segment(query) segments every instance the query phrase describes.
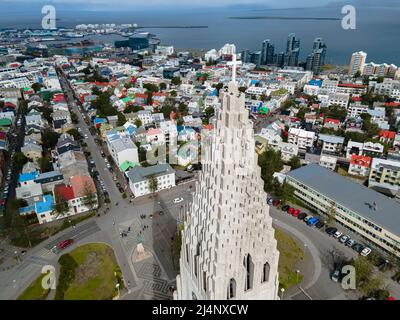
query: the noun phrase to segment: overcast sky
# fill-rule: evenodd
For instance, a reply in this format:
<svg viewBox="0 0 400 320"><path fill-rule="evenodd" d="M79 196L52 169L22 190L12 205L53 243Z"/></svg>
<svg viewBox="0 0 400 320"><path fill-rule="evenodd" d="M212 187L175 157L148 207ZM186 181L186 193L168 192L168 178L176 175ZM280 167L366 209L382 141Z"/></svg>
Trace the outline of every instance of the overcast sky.
<svg viewBox="0 0 400 320"><path fill-rule="evenodd" d="M111 0L47 0L0 0L0 3L6 4L7 3L11 5L20 2L26 2L40 4L82 4L86 6L91 6L95 7L99 6L110 5L114 6L119 5L150 6L168 6L172 5L189 6L217 6L234 5L241 4L239 5L254 4L264 5L267 7L295 7L323 5L336 0L321 0L317 1L313 0Z"/></svg>
<svg viewBox="0 0 400 320"><path fill-rule="evenodd" d="M5 12L16 11L20 10L27 11L40 7L46 4L52 4L61 9L88 9L99 10L103 9L120 11L126 8L149 8L153 9L169 7L189 8L195 6L202 7L236 5L247 6L253 4L260 8L294 8L324 6L328 4L354 4L357 6L383 6L400 7L400 0L308 0L0 0L0 9Z"/></svg>

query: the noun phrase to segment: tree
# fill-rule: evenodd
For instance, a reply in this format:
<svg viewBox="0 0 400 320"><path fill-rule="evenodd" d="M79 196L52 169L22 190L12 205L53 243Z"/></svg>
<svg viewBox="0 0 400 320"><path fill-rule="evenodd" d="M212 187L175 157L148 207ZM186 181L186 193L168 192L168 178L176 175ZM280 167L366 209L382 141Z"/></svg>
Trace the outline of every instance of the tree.
<svg viewBox="0 0 400 320"><path fill-rule="evenodd" d="M330 208L328 209L327 214L327 223L330 224L334 222L335 221L336 213L336 207L335 203L332 203Z"/></svg>
<svg viewBox="0 0 400 320"><path fill-rule="evenodd" d="M276 196L281 199L282 204L284 204L292 198L294 193L294 187L285 181L283 184L280 184L278 180L275 178L274 177L273 184L273 190Z"/></svg>
<svg viewBox="0 0 400 320"><path fill-rule="evenodd" d="M119 111L118 116L117 126L123 126L126 122L126 118L122 112L120 112Z"/></svg>
<svg viewBox="0 0 400 320"><path fill-rule="evenodd" d="M183 115L184 115L184 116L188 114L188 106L184 103L181 102L178 107L178 111Z"/></svg>
<svg viewBox="0 0 400 320"><path fill-rule="evenodd" d="M45 129L42 133L42 135L43 147L50 150L53 149L56 145L60 136L60 134L49 129Z"/></svg>
<svg viewBox="0 0 400 320"><path fill-rule="evenodd" d="M52 115L52 109L47 107L44 107L43 110L42 115L43 117L48 123L52 123L53 121L53 119L51 115Z"/></svg>
<svg viewBox="0 0 400 320"><path fill-rule="evenodd" d="M69 212L69 206L68 202L63 196L58 193L55 193L55 202L53 211L55 212L56 216L56 217L63 216L67 213Z"/></svg>
<svg viewBox="0 0 400 320"><path fill-rule="evenodd" d="M142 126L142 121L138 118L134 121L134 125L138 128Z"/></svg>
<svg viewBox="0 0 400 320"><path fill-rule="evenodd" d="M160 91L159 90L159 89L157 85L149 83L145 83L144 85L143 83L143 88L145 88L148 92L152 92L152 93Z"/></svg>
<svg viewBox="0 0 400 320"><path fill-rule="evenodd" d="M354 74L353 78L359 78L361 76L361 72L359 71L358 71Z"/></svg>
<svg viewBox="0 0 400 320"><path fill-rule="evenodd" d="M70 129L66 132L69 134L72 136L73 136L73 137L75 141L79 141L81 139L81 135L77 129L73 128L74 129Z"/></svg>
<svg viewBox="0 0 400 320"><path fill-rule="evenodd" d="M32 87L32 88L35 92L36 93L40 91L42 87L42 85L38 83L33 83L31 87Z"/></svg>
<svg viewBox="0 0 400 320"><path fill-rule="evenodd" d="M170 94L172 97L176 97L177 96L177 92L175 90L171 90L170 93Z"/></svg>
<svg viewBox="0 0 400 320"><path fill-rule="evenodd" d="M21 171L23 167L29 160L29 158L25 156L22 152L16 152L13 157L12 159L13 163L17 169L17 171Z"/></svg>
<svg viewBox="0 0 400 320"><path fill-rule="evenodd" d="M292 171L293 170L301 167L301 162L299 157L297 156L295 156L291 158L288 164L288 165L291 166Z"/></svg>
<svg viewBox="0 0 400 320"><path fill-rule="evenodd" d="M154 176L156 175L150 175L149 178L149 189L151 193L155 193L158 189L158 181L156 177Z"/></svg>
<svg viewBox="0 0 400 320"><path fill-rule="evenodd" d="M96 207L97 203L97 197L96 193L93 189L91 184L87 182L86 181L84 185L83 192L84 196L82 201L85 206L91 211Z"/></svg>
<svg viewBox="0 0 400 320"><path fill-rule="evenodd" d="M273 173L281 171L283 167L283 163L281 159L281 155L279 151L277 152L272 149L270 149L262 153L258 158L258 164L261 168L261 175L264 182L264 189L267 193L273 190Z"/></svg>
<svg viewBox="0 0 400 320"><path fill-rule="evenodd" d="M71 119L73 124L77 124L79 123L79 119L76 113L72 112L70 112L71 116Z"/></svg>
<svg viewBox="0 0 400 320"><path fill-rule="evenodd" d="M52 162L49 158L48 156L44 156L40 158L39 161L40 168L42 173L49 172L54 170Z"/></svg>
<svg viewBox="0 0 400 320"><path fill-rule="evenodd" d="M160 90L166 90L167 86L166 83L162 82L162 84L161 82L159 86Z"/></svg>
<svg viewBox="0 0 400 320"><path fill-rule="evenodd" d="M181 83L181 78L179 77L172 77L171 82L173 85L180 85Z"/></svg>

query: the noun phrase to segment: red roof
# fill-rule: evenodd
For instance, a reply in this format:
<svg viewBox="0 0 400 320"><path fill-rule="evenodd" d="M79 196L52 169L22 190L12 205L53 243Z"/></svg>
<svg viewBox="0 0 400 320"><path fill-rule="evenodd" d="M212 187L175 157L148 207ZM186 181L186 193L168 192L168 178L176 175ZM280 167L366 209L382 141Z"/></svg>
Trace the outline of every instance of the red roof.
<svg viewBox="0 0 400 320"><path fill-rule="evenodd" d="M395 131L381 130L379 134L379 136L387 139L395 139L396 133Z"/></svg>
<svg viewBox="0 0 400 320"><path fill-rule="evenodd" d="M54 94L53 101L56 102L64 102L66 101L65 98L64 94L56 94L55 96Z"/></svg>
<svg viewBox="0 0 400 320"><path fill-rule="evenodd" d="M6 139L7 133L3 131L0 131L0 139L2 140Z"/></svg>
<svg viewBox="0 0 400 320"><path fill-rule="evenodd" d="M206 124L208 125L204 125L203 128L209 130L213 130L213 125L211 124Z"/></svg>
<svg viewBox="0 0 400 320"><path fill-rule="evenodd" d="M363 156L355 155L353 154L351 158L351 164L359 165L362 166L367 167L371 167L372 159L372 158L367 156Z"/></svg>
<svg viewBox="0 0 400 320"><path fill-rule="evenodd" d="M10 102L5 102L4 107L11 107L15 109L16 107L16 106L14 103Z"/></svg>
<svg viewBox="0 0 400 320"><path fill-rule="evenodd" d="M339 86L337 87L344 87L357 88L361 88L363 89L367 87L368 86L360 84L346 83L341 83L337 85Z"/></svg>
<svg viewBox="0 0 400 320"><path fill-rule="evenodd" d="M340 121L338 119L326 118L325 121L325 123L333 123L335 124L340 125Z"/></svg>
<svg viewBox="0 0 400 320"><path fill-rule="evenodd" d="M70 178L70 183L74 193L75 197L82 197L86 196L86 188L90 188L89 189L92 193L96 193L96 188L92 178L87 176L74 176Z"/></svg>
<svg viewBox="0 0 400 320"><path fill-rule="evenodd" d="M384 106L391 107L399 107L400 105L400 103L398 102L389 102L384 104L386 105Z"/></svg>
<svg viewBox="0 0 400 320"><path fill-rule="evenodd" d="M352 97L352 100L355 101L362 101L362 98L360 97Z"/></svg>
<svg viewBox="0 0 400 320"><path fill-rule="evenodd" d="M54 194L62 197L67 201L74 199L75 197L72 186L67 186L64 184L58 184L60 185L56 185L54 189Z"/></svg>
<svg viewBox="0 0 400 320"><path fill-rule="evenodd" d="M135 96L135 98L140 98L147 99L148 97L149 96L145 93L136 93Z"/></svg>

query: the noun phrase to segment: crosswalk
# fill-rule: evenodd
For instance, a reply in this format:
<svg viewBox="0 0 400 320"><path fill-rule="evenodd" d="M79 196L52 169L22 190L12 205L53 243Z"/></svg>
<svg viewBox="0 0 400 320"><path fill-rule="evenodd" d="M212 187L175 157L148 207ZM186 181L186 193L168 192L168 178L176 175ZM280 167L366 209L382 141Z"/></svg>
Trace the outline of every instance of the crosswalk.
<svg viewBox="0 0 400 320"><path fill-rule="evenodd" d="M54 252L45 248L43 248L39 250L35 255L35 256L43 258L53 258L57 255Z"/></svg>

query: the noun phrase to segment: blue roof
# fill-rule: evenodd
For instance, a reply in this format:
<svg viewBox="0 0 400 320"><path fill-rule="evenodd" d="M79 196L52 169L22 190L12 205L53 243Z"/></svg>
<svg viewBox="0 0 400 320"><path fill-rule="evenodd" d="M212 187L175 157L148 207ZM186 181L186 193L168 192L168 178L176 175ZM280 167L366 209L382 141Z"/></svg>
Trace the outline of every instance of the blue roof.
<svg viewBox="0 0 400 320"><path fill-rule="evenodd" d="M94 124L102 123L106 123L107 121L107 119L103 118L95 118L93 122L94 122Z"/></svg>
<svg viewBox="0 0 400 320"><path fill-rule="evenodd" d="M253 79L252 81L251 79L251 84L256 84L260 82L259 80Z"/></svg>
<svg viewBox="0 0 400 320"><path fill-rule="evenodd" d="M53 196L51 195L44 195L44 197L43 201L37 201L35 204L37 214L43 213L46 212L53 210L54 202Z"/></svg>
<svg viewBox="0 0 400 320"><path fill-rule="evenodd" d="M321 87L322 85L322 80L320 79L312 79L311 81L310 79L309 85L312 85Z"/></svg>
<svg viewBox="0 0 400 320"><path fill-rule="evenodd" d="M20 174L19 179L20 184L22 182L24 182L34 180L38 177L40 173L37 171L33 171L35 172L32 172Z"/></svg>
<svg viewBox="0 0 400 320"><path fill-rule="evenodd" d="M24 214L31 213L33 211L35 211L35 205L30 205L32 206L23 207L19 209L20 214Z"/></svg>

